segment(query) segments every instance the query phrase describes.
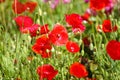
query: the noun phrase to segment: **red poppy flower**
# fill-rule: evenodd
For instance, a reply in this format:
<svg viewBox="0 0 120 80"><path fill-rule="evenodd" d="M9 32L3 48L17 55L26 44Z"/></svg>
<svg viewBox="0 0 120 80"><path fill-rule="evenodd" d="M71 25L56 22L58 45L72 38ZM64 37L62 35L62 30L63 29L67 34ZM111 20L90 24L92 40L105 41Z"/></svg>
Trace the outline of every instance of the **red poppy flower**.
<svg viewBox="0 0 120 80"><path fill-rule="evenodd" d="M85 27L82 23L82 17L78 14L73 13L73 14L66 15L66 22L73 27L72 28L72 29L74 33L79 32L84 32L85 28Z"/></svg>
<svg viewBox="0 0 120 80"><path fill-rule="evenodd" d="M37 3L35 2L29 1L25 3L24 4L18 1L19 0L14 0L14 2L12 6L12 7L15 13L20 14L26 11L27 10L32 13L35 9L37 5Z"/></svg>
<svg viewBox="0 0 120 80"><path fill-rule="evenodd" d="M35 44L32 46L32 50L36 53L41 55L43 58L47 58L51 57L51 50L52 48L50 44L49 37L48 39L47 35L42 35L41 37L37 39Z"/></svg>
<svg viewBox="0 0 120 80"><path fill-rule="evenodd" d="M52 66L48 64L44 64L44 65L38 67L37 69L37 73L39 76L39 80L44 80L46 78L48 80L53 80L54 77L58 74L58 70L55 70Z"/></svg>
<svg viewBox="0 0 120 80"><path fill-rule="evenodd" d="M106 47L106 50L109 56L114 60L120 60L120 42L119 42L115 40L110 40L112 41L109 41Z"/></svg>
<svg viewBox="0 0 120 80"><path fill-rule="evenodd" d="M19 16L14 19L19 27L25 27L23 26L28 27L29 27L33 25L33 21L31 17L27 16Z"/></svg>
<svg viewBox="0 0 120 80"><path fill-rule="evenodd" d="M75 53L80 51L80 48L78 44L74 42L70 41L69 40L66 44L66 47L69 52Z"/></svg>
<svg viewBox="0 0 120 80"><path fill-rule="evenodd" d="M12 4L12 8L15 13L19 14L23 13L26 9L26 6L22 3L17 0L14 0L14 3Z"/></svg>
<svg viewBox="0 0 120 80"><path fill-rule="evenodd" d="M32 13L35 9L37 7L37 3L35 2L29 1L31 2L26 2L25 5L27 10L28 10Z"/></svg>
<svg viewBox="0 0 120 80"><path fill-rule="evenodd" d="M84 65L83 65L78 62L73 63L70 67L70 74L78 78L85 77L89 74L88 73Z"/></svg>
<svg viewBox="0 0 120 80"><path fill-rule="evenodd" d="M85 30L86 29L84 25L82 24L79 25L75 27L75 25L72 29L73 32L76 33L83 33Z"/></svg>
<svg viewBox="0 0 120 80"><path fill-rule="evenodd" d="M29 33L32 37L37 35L37 32L40 25L38 24L33 24L32 26L28 28Z"/></svg>
<svg viewBox="0 0 120 80"><path fill-rule="evenodd" d="M70 25L75 26L75 27L81 24L82 22L82 17L78 14L73 13L73 14L66 15L66 22Z"/></svg>
<svg viewBox="0 0 120 80"><path fill-rule="evenodd" d="M20 29L20 32L25 33L29 33L31 36L32 37L36 36L37 34L38 27L41 25L37 24L33 24L32 26L28 27L22 27L18 28Z"/></svg>
<svg viewBox="0 0 120 80"><path fill-rule="evenodd" d="M49 32L48 25L49 24L46 24L40 27L40 34L45 34Z"/></svg>
<svg viewBox="0 0 120 80"><path fill-rule="evenodd" d="M99 0L90 0L90 8L94 9L95 10L101 10L107 6L109 6L111 2L110 0L101 0L103 1Z"/></svg>
<svg viewBox="0 0 120 80"><path fill-rule="evenodd" d="M5 0L0 0L0 3L5 2Z"/></svg>
<svg viewBox="0 0 120 80"><path fill-rule="evenodd" d="M56 24L53 29L50 33L49 36L50 40L54 45L61 46L67 43L68 39L68 35L67 31L62 25L58 24Z"/></svg>
<svg viewBox="0 0 120 80"><path fill-rule="evenodd" d="M117 30L117 26L112 27L112 24L110 20L104 20L102 25L102 29L105 33L108 32L112 32Z"/></svg>
<svg viewBox="0 0 120 80"><path fill-rule="evenodd" d="M24 33L28 33L32 36L36 36L38 28L40 25L36 24L34 24L32 18L31 18L27 16L19 16L14 19L15 20L17 25L18 25L21 32Z"/></svg>

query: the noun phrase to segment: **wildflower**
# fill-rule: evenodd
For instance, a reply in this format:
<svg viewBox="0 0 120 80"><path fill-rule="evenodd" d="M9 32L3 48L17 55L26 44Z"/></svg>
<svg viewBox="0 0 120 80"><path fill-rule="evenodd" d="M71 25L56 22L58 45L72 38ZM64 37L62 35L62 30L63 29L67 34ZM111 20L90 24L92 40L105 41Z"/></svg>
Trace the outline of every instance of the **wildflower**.
<svg viewBox="0 0 120 80"><path fill-rule="evenodd" d="M117 26L112 27L112 24L110 20L104 20L102 25L102 29L105 33L110 32L116 31L117 30Z"/></svg>
<svg viewBox="0 0 120 80"><path fill-rule="evenodd" d="M22 3L17 0L14 0L14 3L12 4L12 8L15 13L20 14L24 12L25 12L26 8L26 6Z"/></svg>
<svg viewBox="0 0 120 80"><path fill-rule="evenodd" d="M110 5L111 4L111 0L101 0L103 1L99 0L90 0L90 8L91 8L95 10L101 10L106 7Z"/></svg>
<svg viewBox="0 0 120 80"><path fill-rule="evenodd" d="M26 2L25 5L27 10L32 13L35 9L37 5L37 3L36 2L28 1L30 2Z"/></svg>
<svg viewBox="0 0 120 80"><path fill-rule="evenodd" d="M72 28L72 31L75 33L83 33L85 30L86 29L84 25L82 24L81 24L77 26Z"/></svg>
<svg viewBox="0 0 120 80"><path fill-rule="evenodd" d="M16 14L20 14L26 11L27 10L32 13L35 9L37 5L37 3L35 2L29 1L25 3L22 3L17 0L14 0L14 3L12 4L12 8Z"/></svg>
<svg viewBox="0 0 120 80"><path fill-rule="evenodd" d="M50 2L50 7L53 9L55 9L58 5L60 2L60 0L43 0L43 2L48 3L46 2ZM66 4L71 2L71 0L63 0L63 3Z"/></svg>
<svg viewBox="0 0 120 80"><path fill-rule="evenodd" d="M32 18L28 16L19 16L14 19L19 27L25 27L23 26L28 27L32 26L33 22Z"/></svg>
<svg viewBox="0 0 120 80"><path fill-rule="evenodd" d="M111 58L114 60L120 60L120 42L119 42L115 40L112 40L108 42L106 48L106 50L108 54L110 57Z"/></svg>
<svg viewBox="0 0 120 80"><path fill-rule="evenodd" d="M69 3L72 1L70 0L63 0L64 4Z"/></svg>
<svg viewBox="0 0 120 80"><path fill-rule="evenodd" d="M67 23L72 26L72 29L74 33L79 32L81 33L84 32L85 28L86 29L84 25L82 24L82 20L83 20L81 16L78 14L72 13L74 14L70 14L65 16L66 20Z"/></svg>
<svg viewBox="0 0 120 80"><path fill-rule="evenodd" d="M40 34L45 34L49 32L48 25L49 24L46 24L40 27Z"/></svg>
<svg viewBox="0 0 120 80"><path fill-rule="evenodd" d="M79 14L73 13L74 14L70 14L65 16L66 18L66 22L70 25L75 26L75 27L81 24L82 22L82 18Z"/></svg>
<svg viewBox="0 0 120 80"><path fill-rule="evenodd" d="M69 40L66 44L66 49L70 52L75 53L80 51L80 48L78 44L74 42L70 41Z"/></svg>
<svg viewBox="0 0 120 80"><path fill-rule="evenodd" d="M59 0L44 0L42 1L46 3L50 1L50 7L53 9L55 9L59 3Z"/></svg>
<svg viewBox="0 0 120 80"><path fill-rule="evenodd" d="M55 0L51 2L50 7L53 9L55 9L59 3L59 0Z"/></svg>
<svg viewBox="0 0 120 80"><path fill-rule="evenodd" d="M50 43L49 38L48 39L47 35L43 35L41 36L37 39L35 43L32 47L32 49L36 54L40 54L43 58L47 58L51 57L51 51L52 47Z"/></svg>
<svg viewBox="0 0 120 80"><path fill-rule="evenodd" d="M54 45L61 46L67 43L68 39L68 35L67 30L64 28L65 27L59 24L56 24L53 29L50 33L49 36L50 40Z"/></svg>
<svg viewBox="0 0 120 80"><path fill-rule="evenodd" d="M32 37L36 36L37 34L38 27L41 25L37 24L33 24L32 26L28 27L21 27L19 28L21 33L29 33L31 36Z"/></svg>
<svg viewBox="0 0 120 80"><path fill-rule="evenodd" d="M39 76L39 80L43 80L45 77L47 80L51 80L58 74L58 70L56 70L53 68L54 67L49 64L45 64L43 65L38 67L37 69L37 73Z"/></svg>
<svg viewBox="0 0 120 80"><path fill-rule="evenodd" d="M32 36L36 36L38 28L40 25L38 24L34 24L32 18L28 16L19 16L14 19L19 28L21 33L28 33Z"/></svg>
<svg viewBox="0 0 120 80"><path fill-rule="evenodd" d="M83 65L78 62L73 63L70 67L70 74L78 78L86 77L88 74L88 73L84 65Z"/></svg>

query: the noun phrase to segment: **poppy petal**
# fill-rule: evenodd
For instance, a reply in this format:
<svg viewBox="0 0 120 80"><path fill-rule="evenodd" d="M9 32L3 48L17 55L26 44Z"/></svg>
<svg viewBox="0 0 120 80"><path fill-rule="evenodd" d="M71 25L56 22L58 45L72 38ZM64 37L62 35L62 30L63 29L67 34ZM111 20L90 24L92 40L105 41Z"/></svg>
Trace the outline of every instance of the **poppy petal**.
<svg viewBox="0 0 120 80"><path fill-rule="evenodd" d="M109 41L106 47L106 50L109 56L114 60L120 60L120 42L119 42L115 40L110 40L112 41Z"/></svg>
<svg viewBox="0 0 120 80"><path fill-rule="evenodd" d="M61 46L67 43L68 39L68 35L67 31L62 25L56 24L53 29L50 33L49 36L50 40L54 45Z"/></svg>
<svg viewBox="0 0 120 80"><path fill-rule="evenodd" d="M80 25L82 22L82 18L79 14L73 13L65 16L66 21L69 25L76 26Z"/></svg>
<svg viewBox="0 0 120 80"><path fill-rule="evenodd" d="M18 16L14 19L15 21L19 27L29 27L33 25L33 21L31 17L27 16Z"/></svg>
<svg viewBox="0 0 120 80"><path fill-rule="evenodd" d="M14 3L12 4L12 8L15 13L19 14L23 13L26 9L26 6L22 3L17 0L14 0Z"/></svg>
<svg viewBox="0 0 120 80"><path fill-rule="evenodd" d="M69 40L66 44L66 47L69 52L75 53L80 51L80 48L77 43L70 41Z"/></svg>
<svg viewBox="0 0 120 80"><path fill-rule="evenodd" d="M36 2L28 1L30 2L26 2L25 5L27 10L30 10L28 11L32 13L35 9L37 7L37 3Z"/></svg>
<svg viewBox="0 0 120 80"><path fill-rule="evenodd" d="M44 80L42 79L47 78L47 80L51 80L57 75L58 71L53 68L54 67L49 64L45 64L41 66L40 65L37 69L37 72L40 78L40 80Z"/></svg>
<svg viewBox="0 0 120 80"><path fill-rule="evenodd" d="M70 67L70 74L74 76L79 78L84 77L85 77L89 74L88 73L84 65L83 65L78 62L73 63Z"/></svg>
<svg viewBox="0 0 120 80"><path fill-rule="evenodd" d="M40 27L40 34L45 34L49 32L48 25L49 24L46 24Z"/></svg>
<svg viewBox="0 0 120 80"><path fill-rule="evenodd" d="M110 5L112 3L111 0L101 0L103 1L99 0L90 0L90 8L91 8L95 10L101 10L106 7Z"/></svg>
<svg viewBox="0 0 120 80"><path fill-rule="evenodd" d="M43 59L44 58L48 58L51 57L51 51L52 47L50 43L49 38L48 39L47 35L43 35L41 36L37 39L35 43L32 47L32 50L36 53L41 55Z"/></svg>

